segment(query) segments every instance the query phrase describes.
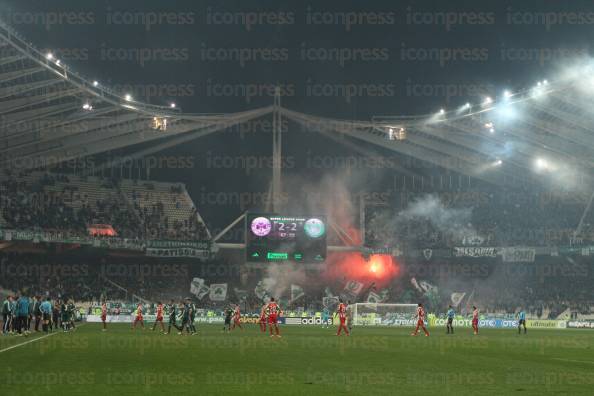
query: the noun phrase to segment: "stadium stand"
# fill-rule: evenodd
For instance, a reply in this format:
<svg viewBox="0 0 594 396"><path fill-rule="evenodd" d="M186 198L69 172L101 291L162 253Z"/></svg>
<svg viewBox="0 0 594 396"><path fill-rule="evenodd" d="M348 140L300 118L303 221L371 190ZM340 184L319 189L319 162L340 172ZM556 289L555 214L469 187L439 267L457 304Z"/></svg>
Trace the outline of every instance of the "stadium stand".
<svg viewBox="0 0 594 396"><path fill-rule="evenodd" d="M210 237L205 225L185 189L184 185L166 183L111 179L89 176L54 174L39 172L33 172L16 176L9 173L0 176L0 209L2 226L7 228L22 229L58 230L75 235L85 235L91 225L111 225L118 236L126 238L187 240L204 240Z"/></svg>

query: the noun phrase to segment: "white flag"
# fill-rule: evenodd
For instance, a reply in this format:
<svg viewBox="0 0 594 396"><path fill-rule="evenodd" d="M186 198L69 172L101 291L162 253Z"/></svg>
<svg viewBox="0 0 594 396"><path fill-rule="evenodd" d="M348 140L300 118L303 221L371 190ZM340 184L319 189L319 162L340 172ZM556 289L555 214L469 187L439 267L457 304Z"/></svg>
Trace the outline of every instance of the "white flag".
<svg viewBox="0 0 594 396"><path fill-rule="evenodd" d="M226 299L227 293L227 283L223 283L225 284L211 284L210 289L210 296L209 296L211 301L223 301Z"/></svg>
<svg viewBox="0 0 594 396"><path fill-rule="evenodd" d="M190 293L194 295L200 300L207 294L209 293L210 289L205 283L204 279L198 278L193 278L193 279L190 286Z"/></svg>
<svg viewBox="0 0 594 396"><path fill-rule="evenodd" d="M459 305L465 296L467 294L464 292L453 292L451 295L451 301L453 306L456 307Z"/></svg>
<svg viewBox="0 0 594 396"><path fill-rule="evenodd" d="M291 301L293 302L304 296L304 292L303 288L298 285L291 284Z"/></svg>
<svg viewBox="0 0 594 396"><path fill-rule="evenodd" d="M370 292L367 299L367 303L371 303L376 304L381 302L382 300L381 296L378 294L374 292Z"/></svg>
<svg viewBox="0 0 594 396"><path fill-rule="evenodd" d="M363 283L356 281L352 280L346 283L344 290L346 294L347 293L356 296L362 291L363 287Z"/></svg>

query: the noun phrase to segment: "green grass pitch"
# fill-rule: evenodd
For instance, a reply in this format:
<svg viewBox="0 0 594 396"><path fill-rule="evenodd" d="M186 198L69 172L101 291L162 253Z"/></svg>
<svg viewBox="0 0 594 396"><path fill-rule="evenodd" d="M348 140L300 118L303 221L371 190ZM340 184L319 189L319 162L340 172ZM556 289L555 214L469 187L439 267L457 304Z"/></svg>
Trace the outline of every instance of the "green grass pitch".
<svg viewBox="0 0 594 396"><path fill-rule="evenodd" d="M198 325L199 334L194 336L165 335L147 330L131 331L129 325L111 324L106 332L101 332L99 324L85 324L72 333L58 333L39 339L41 335L33 334L28 337L0 336L0 382L3 395L23 395L240 395L453 395L590 395L594 394L594 333L589 330L529 330L528 335L519 335L513 330L482 330L480 335L473 336L470 329L458 329L455 335L446 335L444 329L431 329L431 337L410 337L410 328L356 328L351 337L335 337L335 328L285 326L281 329L283 337L275 340L261 333L255 325L245 325L245 331L236 330L229 334L222 333L219 325Z"/></svg>

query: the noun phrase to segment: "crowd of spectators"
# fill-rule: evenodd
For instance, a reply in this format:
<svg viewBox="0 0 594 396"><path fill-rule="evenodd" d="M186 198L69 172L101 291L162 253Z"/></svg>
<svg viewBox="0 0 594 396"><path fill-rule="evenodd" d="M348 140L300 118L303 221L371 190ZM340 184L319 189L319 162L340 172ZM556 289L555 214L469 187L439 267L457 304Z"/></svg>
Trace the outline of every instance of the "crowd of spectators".
<svg viewBox="0 0 594 396"><path fill-rule="evenodd" d="M79 303L97 304L104 299L122 302L180 300L190 296L190 284L193 278L202 277L206 284L228 283L226 301L211 301L208 294L196 303L203 309L223 309L229 302L241 304L243 311L257 312L262 302L255 292L256 283L269 275L264 271L252 273L249 279L241 281L240 275L206 276L205 266L225 265L217 262L191 264L184 260L173 262L156 259L85 255L46 255L27 253L5 253L0 253L0 288L14 292L24 291L29 295L47 295L51 297L72 299ZM451 302L452 291L467 293L456 311L463 314L468 310L469 304L478 306L482 312L512 317L522 308L533 318L556 319L563 313L594 315L594 294L590 286L594 281L594 265L585 259L569 262L562 258L551 258L539 263L490 263L487 271L460 276L435 272L431 275L426 270L427 263L403 266L401 275L379 286L366 282L361 293L350 302L365 302L370 291L380 293L387 292L385 302L415 304L423 301L432 313L443 314ZM319 275L308 274L300 283L306 295L291 303L289 283L278 297L287 309L319 312L323 306L322 301L329 291L339 296L343 291L345 279L328 280ZM436 288L434 293L424 293L411 283L413 277ZM429 264L441 268L448 263Z"/></svg>
<svg viewBox="0 0 594 396"><path fill-rule="evenodd" d="M439 248L469 245L482 246L563 246L584 244L594 242L594 210L587 211L578 236L574 235L588 204L589 195L547 191L535 191L521 188L513 190L499 189L480 189L456 190L445 193L417 192L407 194L407 200L395 203L391 206L370 207L366 215L366 242L371 245L380 245L385 244L416 248ZM434 197L439 203L439 207L429 207L426 211L418 207L412 215L406 215L413 204L428 197Z"/></svg>
<svg viewBox="0 0 594 396"><path fill-rule="evenodd" d="M80 236L88 236L88 228L96 224L109 225L114 229L118 236L123 238L140 239L204 240L208 238L207 230L191 202L184 201L185 191L182 186L172 186L165 194L157 194L145 186L138 184L130 200L119 188L120 181L115 179L88 179L84 177L55 174L25 174L13 175L8 173L0 177L0 224L12 229L29 230L59 231L67 235ZM170 218L169 206L176 211L176 218Z"/></svg>

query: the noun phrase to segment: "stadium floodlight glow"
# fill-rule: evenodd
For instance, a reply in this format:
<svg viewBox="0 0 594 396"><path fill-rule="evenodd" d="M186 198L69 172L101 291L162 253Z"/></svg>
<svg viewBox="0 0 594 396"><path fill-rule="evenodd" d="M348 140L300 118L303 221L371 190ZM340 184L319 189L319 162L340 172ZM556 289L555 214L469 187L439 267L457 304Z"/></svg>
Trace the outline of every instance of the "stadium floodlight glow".
<svg viewBox="0 0 594 396"><path fill-rule="evenodd" d="M508 99L512 97L512 93L508 90L504 91L503 95L505 99Z"/></svg>
<svg viewBox="0 0 594 396"><path fill-rule="evenodd" d="M543 79L543 84L546 85L548 85L548 81L545 79L544 81Z"/></svg>
<svg viewBox="0 0 594 396"><path fill-rule="evenodd" d="M46 55L46 59L48 60L52 60L54 57L54 55L50 52L49 51Z"/></svg>
<svg viewBox="0 0 594 396"><path fill-rule="evenodd" d="M171 103L170 104L171 109L172 108L176 108L176 104L173 102Z"/></svg>
<svg viewBox="0 0 594 396"><path fill-rule="evenodd" d="M126 94L124 98L125 98L126 101L132 101L132 96L130 94Z"/></svg>
<svg viewBox="0 0 594 396"><path fill-rule="evenodd" d="M487 106L493 103L493 101L491 97L486 97L484 101L483 102L483 106Z"/></svg>
<svg viewBox="0 0 594 396"><path fill-rule="evenodd" d="M86 103L81 107L85 110L89 111L93 109L92 105L88 104L90 103Z"/></svg>
<svg viewBox="0 0 594 396"><path fill-rule="evenodd" d="M537 170L547 170L551 169L551 166L548 161L542 158L537 158L535 161L535 166Z"/></svg>
<svg viewBox="0 0 594 396"><path fill-rule="evenodd" d="M55 61L55 64L58 66L60 66L61 62L59 59Z"/></svg>
<svg viewBox="0 0 594 396"><path fill-rule="evenodd" d="M503 160L498 159L500 160L496 160L494 163L494 166L501 166L503 162L501 161Z"/></svg>
<svg viewBox="0 0 594 396"><path fill-rule="evenodd" d="M95 82L94 80L92 84L95 88L96 87L99 85L99 82L95 80Z"/></svg>
<svg viewBox="0 0 594 396"><path fill-rule="evenodd" d="M445 109L441 108L439 111L440 116L441 115L444 115L445 113Z"/></svg>

